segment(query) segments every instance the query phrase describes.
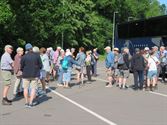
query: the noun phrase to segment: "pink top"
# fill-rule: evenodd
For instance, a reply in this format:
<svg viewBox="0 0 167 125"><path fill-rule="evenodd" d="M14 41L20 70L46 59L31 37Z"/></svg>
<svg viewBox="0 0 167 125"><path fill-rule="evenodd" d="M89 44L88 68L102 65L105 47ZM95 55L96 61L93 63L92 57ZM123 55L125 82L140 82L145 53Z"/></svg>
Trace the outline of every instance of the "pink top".
<svg viewBox="0 0 167 125"><path fill-rule="evenodd" d="M17 75L18 71L20 71L21 63L20 65L21 58L22 57L18 55L20 54L16 54L15 58L14 59L14 71Z"/></svg>
<svg viewBox="0 0 167 125"><path fill-rule="evenodd" d="M53 63L56 64L58 63L59 51L57 49L54 53L53 58Z"/></svg>

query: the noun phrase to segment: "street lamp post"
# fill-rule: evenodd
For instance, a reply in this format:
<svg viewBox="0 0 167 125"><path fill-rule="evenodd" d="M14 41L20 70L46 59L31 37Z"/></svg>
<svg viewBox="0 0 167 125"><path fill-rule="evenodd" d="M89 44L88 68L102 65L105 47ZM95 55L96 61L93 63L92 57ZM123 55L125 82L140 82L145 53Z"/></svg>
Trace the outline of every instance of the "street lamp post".
<svg viewBox="0 0 167 125"><path fill-rule="evenodd" d="M116 18L116 14L119 12L115 11L117 12L114 12L113 19L113 31L112 44L112 49L114 49L115 37L115 30Z"/></svg>
<svg viewBox="0 0 167 125"><path fill-rule="evenodd" d="M61 44L63 45L61 45L63 49L64 45L64 31L62 31L61 36ZM63 20L64 22L64 11L62 16ZM64 0L62 2L64 8Z"/></svg>

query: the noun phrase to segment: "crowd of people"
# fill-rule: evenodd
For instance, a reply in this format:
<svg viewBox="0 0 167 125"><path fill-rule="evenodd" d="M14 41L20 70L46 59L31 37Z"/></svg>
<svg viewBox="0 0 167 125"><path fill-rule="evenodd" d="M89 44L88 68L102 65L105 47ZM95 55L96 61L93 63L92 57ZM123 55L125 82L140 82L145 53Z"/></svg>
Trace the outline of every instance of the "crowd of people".
<svg viewBox="0 0 167 125"><path fill-rule="evenodd" d="M108 87L112 87L114 83L115 84L121 89L125 89L125 91L128 87L127 82L127 78L129 78L129 73L132 72L134 77L134 85L131 87L135 90L144 90L149 91L147 90L154 91L158 86L158 81L161 74L161 78L162 76L161 82L165 84L166 73L167 59L167 52L164 46L161 46L160 49L156 46L152 47L151 49L147 47L143 49L135 48L135 54L131 55L128 48L123 48L119 52L119 48L114 48L112 52L111 49L108 45L105 49L107 53L107 56L105 62L107 70L107 74L109 83L105 86Z"/></svg>
<svg viewBox="0 0 167 125"><path fill-rule="evenodd" d="M60 47L57 47L55 52L52 47L46 48L40 48L33 46L29 43L27 43L24 49L19 46L16 50L17 54L15 55L14 60L10 57L13 51L13 47L10 45L6 45L4 48L5 51L1 58L1 73L3 80L4 85L3 92L3 96L2 105L12 105L12 101L14 101L22 92L25 99L25 106L30 107L35 106L34 101L38 95L39 82L41 84L42 90L41 94L46 95L46 85L49 84L50 80L56 80L58 87L70 88L71 74L72 76L73 69L77 70L76 76L77 84L83 84L83 78L87 76L87 82L90 83L92 82L92 76L97 77L97 64L99 57L99 55L96 48L85 52L85 48L80 47L77 54L75 48L68 49L64 50ZM134 77L134 84L132 88L135 90L149 90L153 91L157 89L159 77L160 73L162 77L161 83L165 83L167 59L167 52L163 46L160 47L160 49L156 46L151 48L145 47L142 51L138 48L135 49L135 54L131 55L128 48L125 47L120 50L117 48L113 48L113 52L110 46L108 46L104 49L107 53L105 61L106 72L108 80L106 87L113 87L113 83L114 84L121 89L126 90L130 87L127 83L127 79L129 78L130 72L132 72ZM13 98L11 101L7 98L11 84L12 74L13 72L15 77L15 82L13 92Z"/></svg>
<svg viewBox="0 0 167 125"><path fill-rule="evenodd" d="M99 58L99 54L97 52L97 48L93 49L93 53L91 50L85 52L85 48L81 47L80 46L79 51L77 55L76 56L75 49L75 48L68 49L64 50L60 47L59 47L54 51L52 47L47 48L41 47L43 48L39 48L35 46L34 47L29 43L28 42L25 46L25 53L23 48L19 47L16 50L17 54L15 55L14 60L10 57L13 51L13 47L10 45L6 45L4 49L5 51L1 58L1 73L3 80L4 84L3 93L3 97L2 104L5 105L12 105L12 101L16 100L18 96L22 94L23 93L25 100L25 106L28 107L32 107L34 104L34 99L36 99L38 95L39 82L42 86L42 91L40 94L46 95L46 84L48 84L50 80L55 80L58 82L57 85L59 87L70 88L69 84L71 80L72 71L73 67L77 72L77 84L81 84L82 80L86 76L88 80L86 81L90 82L92 81L91 76L97 76L97 62ZM10 101L7 97L11 85L12 73L14 73L15 79L16 77L15 81L13 93L13 99Z"/></svg>

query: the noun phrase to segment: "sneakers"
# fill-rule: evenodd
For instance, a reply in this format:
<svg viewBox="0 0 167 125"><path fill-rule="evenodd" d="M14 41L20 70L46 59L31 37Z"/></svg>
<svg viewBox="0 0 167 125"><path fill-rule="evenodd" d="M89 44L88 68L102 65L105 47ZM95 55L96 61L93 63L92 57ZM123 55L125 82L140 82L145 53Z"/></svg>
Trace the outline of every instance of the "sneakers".
<svg viewBox="0 0 167 125"><path fill-rule="evenodd" d="M129 88L125 86L123 87L122 85L121 89L123 90L127 90Z"/></svg>
<svg viewBox="0 0 167 125"><path fill-rule="evenodd" d="M36 100L37 101L33 101L33 103L26 103L25 106L27 108L31 108L39 104L40 103Z"/></svg>
<svg viewBox="0 0 167 125"><path fill-rule="evenodd" d="M12 105L12 101L8 100L7 98L3 98L2 103L2 105Z"/></svg>
<svg viewBox="0 0 167 125"><path fill-rule="evenodd" d="M26 103L25 106L27 108L32 108L33 106L33 104L30 104Z"/></svg>
<svg viewBox="0 0 167 125"><path fill-rule="evenodd" d="M27 102L25 105L26 108L29 108L29 104Z"/></svg>
<svg viewBox="0 0 167 125"><path fill-rule="evenodd" d="M112 86L112 84L109 84L104 87L111 88Z"/></svg>
<svg viewBox="0 0 167 125"><path fill-rule="evenodd" d="M161 83L165 83L166 81L165 80L161 80Z"/></svg>
<svg viewBox="0 0 167 125"><path fill-rule="evenodd" d="M12 103L12 100L8 100L8 98L6 98L7 101L11 103Z"/></svg>
<svg viewBox="0 0 167 125"><path fill-rule="evenodd" d="M63 84L59 84L61 83L57 84L58 87L63 87Z"/></svg>

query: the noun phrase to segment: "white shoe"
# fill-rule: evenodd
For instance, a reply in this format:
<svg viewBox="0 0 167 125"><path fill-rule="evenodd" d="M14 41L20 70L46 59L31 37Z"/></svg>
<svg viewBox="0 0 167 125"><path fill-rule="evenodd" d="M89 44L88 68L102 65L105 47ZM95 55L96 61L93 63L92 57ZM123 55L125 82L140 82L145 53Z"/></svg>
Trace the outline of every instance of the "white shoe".
<svg viewBox="0 0 167 125"><path fill-rule="evenodd" d="M61 84L57 84L57 86L62 87L64 86Z"/></svg>
<svg viewBox="0 0 167 125"><path fill-rule="evenodd" d="M113 86L110 84L104 87L110 88Z"/></svg>

